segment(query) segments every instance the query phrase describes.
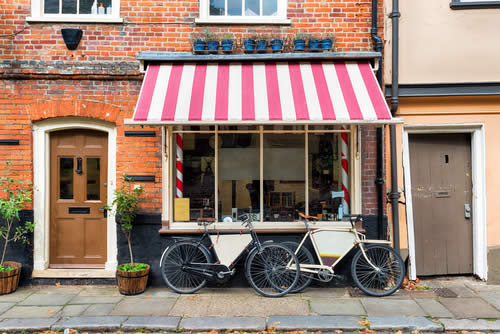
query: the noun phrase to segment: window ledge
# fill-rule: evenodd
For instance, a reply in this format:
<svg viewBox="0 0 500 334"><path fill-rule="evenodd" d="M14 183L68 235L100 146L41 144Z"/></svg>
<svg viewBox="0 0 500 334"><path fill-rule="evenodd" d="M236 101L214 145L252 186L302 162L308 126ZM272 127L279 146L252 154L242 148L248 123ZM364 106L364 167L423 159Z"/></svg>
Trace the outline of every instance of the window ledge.
<svg viewBox="0 0 500 334"><path fill-rule="evenodd" d="M74 17L63 16L61 17L27 17L25 21L34 23L41 22L58 22L81 23L123 23L123 18L115 18L111 17L103 18L93 18L95 17L90 18Z"/></svg>
<svg viewBox="0 0 500 334"><path fill-rule="evenodd" d="M221 17L219 18L196 18L194 23L201 24L270 24L283 25L287 25L291 24L291 19L275 18L258 18L240 17L236 18L230 17Z"/></svg>
<svg viewBox="0 0 500 334"><path fill-rule="evenodd" d="M457 10L478 9L499 8L500 8L500 1L484 1L468 2L464 2L452 1L450 4L450 8L453 9Z"/></svg>

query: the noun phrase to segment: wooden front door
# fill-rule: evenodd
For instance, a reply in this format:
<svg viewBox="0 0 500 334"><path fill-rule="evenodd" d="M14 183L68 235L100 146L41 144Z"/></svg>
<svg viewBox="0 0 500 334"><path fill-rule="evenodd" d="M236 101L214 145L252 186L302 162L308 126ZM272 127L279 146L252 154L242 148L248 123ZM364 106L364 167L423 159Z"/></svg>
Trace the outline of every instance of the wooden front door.
<svg viewBox="0 0 500 334"><path fill-rule="evenodd" d="M464 274L473 273L472 226L472 180L471 157L471 139L469 134L417 134L409 136L411 183L412 191L417 275L433 275Z"/></svg>
<svg viewBox="0 0 500 334"><path fill-rule="evenodd" d="M102 209L107 202L106 186L107 178L107 133L96 131L74 129L50 133L50 165L50 268L103 268L107 257L107 220Z"/></svg>

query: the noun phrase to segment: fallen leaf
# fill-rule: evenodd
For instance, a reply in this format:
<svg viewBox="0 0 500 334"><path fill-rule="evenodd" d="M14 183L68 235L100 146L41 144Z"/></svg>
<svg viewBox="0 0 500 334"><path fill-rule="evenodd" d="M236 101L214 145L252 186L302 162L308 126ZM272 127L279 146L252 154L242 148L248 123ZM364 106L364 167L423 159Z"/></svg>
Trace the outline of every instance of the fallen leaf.
<svg viewBox="0 0 500 334"><path fill-rule="evenodd" d="M50 310L49 309L48 314L53 314L57 312L56 310Z"/></svg>
<svg viewBox="0 0 500 334"><path fill-rule="evenodd" d="M281 323L278 321L274 322L273 321L273 325L278 325Z"/></svg>
<svg viewBox="0 0 500 334"><path fill-rule="evenodd" d="M149 294L144 297L146 298L151 298L152 296L152 294Z"/></svg>
<svg viewBox="0 0 500 334"><path fill-rule="evenodd" d="M270 326L269 328L268 326L268 332L270 333L274 333L275 331L275 327L274 326Z"/></svg>
<svg viewBox="0 0 500 334"><path fill-rule="evenodd" d="M395 334L403 334L403 331L399 330L394 333Z"/></svg>
<svg viewBox="0 0 500 334"><path fill-rule="evenodd" d="M60 287L62 285L60 284L62 283L59 282L55 283L56 288L57 287Z"/></svg>
<svg viewBox="0 0 500 334"><path fill-rule="evenodd" d="M334 331L338 334L343 333L343 331L341 330L336 330Z"/></svg>
<svg viewBox="0 0 500 334"><path fill-rule="evenodd" d="M363 321L359 321L359 324L363 326L369 326L370 324L370 322L366 320L361 320Z"/></svg>

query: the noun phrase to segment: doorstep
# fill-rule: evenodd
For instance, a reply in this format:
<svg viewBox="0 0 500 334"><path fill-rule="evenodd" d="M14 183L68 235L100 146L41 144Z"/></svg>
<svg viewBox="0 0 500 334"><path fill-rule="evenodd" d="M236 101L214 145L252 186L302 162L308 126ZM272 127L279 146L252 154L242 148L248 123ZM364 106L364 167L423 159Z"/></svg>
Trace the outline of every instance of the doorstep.
<svg viewBox="0 0 500 334"><path fill-rule="evenodd" d="M33 278L116 278L116 271L112 271L101 269L47 269L45 270L33 270L32 275Z"/></svg>

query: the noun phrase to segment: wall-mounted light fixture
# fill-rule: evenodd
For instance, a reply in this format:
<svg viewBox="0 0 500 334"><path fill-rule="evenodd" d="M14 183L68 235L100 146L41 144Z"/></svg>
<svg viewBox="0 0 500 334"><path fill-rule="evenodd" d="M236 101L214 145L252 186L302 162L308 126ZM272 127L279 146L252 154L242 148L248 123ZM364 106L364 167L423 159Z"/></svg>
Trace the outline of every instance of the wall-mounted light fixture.
<svg viewBox="0 0 500 334"><path fill-rule="evenodd" d="M83 33L81 29L77 28L62 28L61 31L62 36L64 41L66 45L69 50L74 50L77 48L80 41Z"/></svg>

